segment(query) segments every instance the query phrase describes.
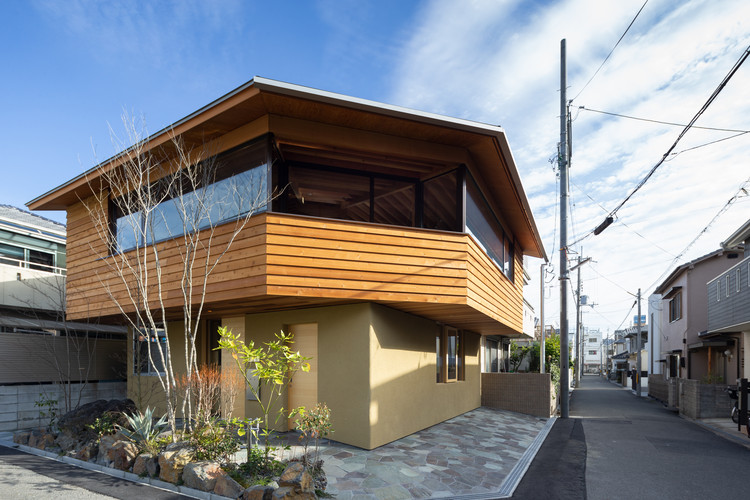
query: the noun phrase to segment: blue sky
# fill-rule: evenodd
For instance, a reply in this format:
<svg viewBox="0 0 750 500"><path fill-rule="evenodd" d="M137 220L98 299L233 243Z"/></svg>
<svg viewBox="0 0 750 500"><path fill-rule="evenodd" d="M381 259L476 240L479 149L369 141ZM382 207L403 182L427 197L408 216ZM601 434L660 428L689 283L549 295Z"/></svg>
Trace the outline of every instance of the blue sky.
<svg viewBox="0 0 750 500"><path fill-rule="evenodd" d="M559 137L559 47L561 38L567 38L569 98L574 98L571 240L586 234L627 194L673 143L682 128L599 114L596 110L684 124L691 119L750 43L750 3L745 0L650 0L617 49L589 85L584 87L634 17L644 0L478 1L168 1L7 1L0 3L2 83L2 173L0 202L20 206L114 154L108 126L120 133L122 111L143 116L152 133L185 116L257 75L353 96L504 126L530 203L552 262L558 264L557 182L552 163ZM585 309L585 324L612 331L634 315L628 313L638 286L647 294L673 266L711 251L750 216L748 198L742 195L687 251L683 251L750 176L750 133L703 147L734 132L693 129L675 151L698 148L670 157L638 194L618 212L618 220L600 236L587 238L573 249L595 260L583 268L584 291L597 306ZM742 67L696 125L750 131L750 65ZM551 277L545 308L547 323L559 323L557 280ZM539 261L532 261L528 300L538 308ZM64 214L48 213L53 218L64 221Z"/></svg>

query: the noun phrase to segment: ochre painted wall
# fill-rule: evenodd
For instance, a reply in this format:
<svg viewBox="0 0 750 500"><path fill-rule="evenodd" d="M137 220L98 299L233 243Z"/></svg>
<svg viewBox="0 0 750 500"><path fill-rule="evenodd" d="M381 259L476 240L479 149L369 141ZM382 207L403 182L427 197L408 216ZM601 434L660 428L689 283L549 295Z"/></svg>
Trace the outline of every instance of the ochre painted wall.
<svg viewBox="0 0 750 500"><path fill-rule="evenodd" d="M370 442L365 448L374 448L474 409L480 406L479 335L464 333L465 371L465 380L449 383L436 383L436 336L441 330L441 326L433 321L374 304L371 308L372 327L370 333L370 376L371 384L370 418L371 433Z"/></svg>

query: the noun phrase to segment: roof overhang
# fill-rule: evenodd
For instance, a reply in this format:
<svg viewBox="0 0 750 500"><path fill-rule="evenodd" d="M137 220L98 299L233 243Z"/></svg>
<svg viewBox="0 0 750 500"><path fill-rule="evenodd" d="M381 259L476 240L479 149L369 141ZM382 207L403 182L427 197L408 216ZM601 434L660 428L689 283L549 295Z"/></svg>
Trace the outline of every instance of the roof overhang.
<svg viewBox="0 0 750 500"><path fill-rule="evenodd" d="M393 136L457 147L465 149L476 166L476 173L488 188L491 197L505 215L505 221L516 237L524 255L548 259L504 131L502 127L428 113L263 78L256 77L250 81L200 109L145 139L142 143L148 148L162 147L168 150L174 136L179 136L186 146L196 147L212 141L218 141L226 134L265 116L282 116ZM131 147L54 189L28 202L27 206L32 210L64 210L90 193L91 185L100 182L102 173L117 167L133 151Z"/></svg>
<svg viewBox="0 0 750 500"><path fill-rule="evenodd" d="M663 295L662 300L668 300L672 298L678 293L682 290L682 286L676 286L671 288L670 288L668 292L667 293Z"/></svg>

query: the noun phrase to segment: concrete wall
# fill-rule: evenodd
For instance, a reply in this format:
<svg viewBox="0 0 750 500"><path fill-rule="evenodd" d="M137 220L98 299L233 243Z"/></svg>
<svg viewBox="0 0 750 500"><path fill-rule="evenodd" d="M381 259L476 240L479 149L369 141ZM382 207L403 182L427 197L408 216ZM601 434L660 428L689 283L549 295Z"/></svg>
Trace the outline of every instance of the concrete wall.
<svg viewBox="0 0 750 500"><path fill-rule="evenodd" d="M485 406L547 418L555 413L557 404L554 387L551 381L551 375L547 373L543 374L535 373L482 373L481 404Z"/></svg>
<svg viewBox="0 0 750 500"><path fill-rule="evenodd" d="M36 384L32 385L12 385L0 386L0 431L14 431L20 429L26 429L46 424L48 420L40 420L39 415L40 411L49 411L46 407L39 407L34 404L41 399L40 393L47 399L58 400L59 407L56 412L60 417L65 411L63 403L65 398L61 386L57 384ZM70 390L76 400L80 392L81 398L79 405L102 399L124 399L126 395L126 382L99 382L84 385L78 384L71 384Z"/></svg>

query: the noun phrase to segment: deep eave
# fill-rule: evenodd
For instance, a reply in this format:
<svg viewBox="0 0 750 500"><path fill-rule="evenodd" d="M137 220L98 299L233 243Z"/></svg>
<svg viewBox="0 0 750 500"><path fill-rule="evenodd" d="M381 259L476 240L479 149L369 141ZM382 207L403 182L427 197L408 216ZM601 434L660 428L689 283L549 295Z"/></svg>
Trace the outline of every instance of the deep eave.
<svg viewBox="0 0 750 500"><path fill-rule="evenodd" d="M224 134L263 116L275 114L390 135L460 147L470 152L479 165L480 172L493 197L499 202L509 225L525 255L548 259L521 182L515 162L502 127L428 113L263 78L256 78L143 140L151 148L168 144L173 135L181 136L187 145L195 145L220 138ZM70 205L76 203L91 182L96 182L100 171L115 167L131 150L125 150L54 189L28 202L27 206L32 210L64 210Z"/></svg>

